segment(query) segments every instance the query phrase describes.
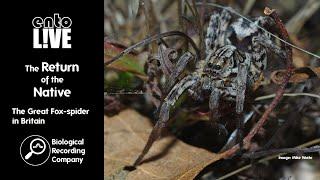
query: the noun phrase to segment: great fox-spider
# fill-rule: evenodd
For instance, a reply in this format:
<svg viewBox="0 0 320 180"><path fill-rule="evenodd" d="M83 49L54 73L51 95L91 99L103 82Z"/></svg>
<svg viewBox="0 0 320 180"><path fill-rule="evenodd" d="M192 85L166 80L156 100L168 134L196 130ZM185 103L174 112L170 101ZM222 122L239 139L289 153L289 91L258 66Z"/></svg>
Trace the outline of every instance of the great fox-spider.
<svg viewBox="0 0 320 180"><path fill-rule="evenodd" d="M170 57L165 57L160 48L158 57L160 68L164 74L168 75L167 80L167 85L170 89L165 97L159 105L159 118L151 133L143 150L135 162L134 166L138 165L151 147L155 140L161 136L161 132L168 124L170 108L174 105L183 92L187 91L196 101L205 98L209 98L210 119L218 117L218 108L220 100L232 101L236 102L235 112L240 115L243 111L245 98L245 92L247 88L252 88L254 83L258 80L262 72L267 66L267 52L272 52L282 58L286 58L286 53L282 50L266 32L261 30L256 26L270 27L275 24L274 20L268 16L255 18L253 22L249 22L241 18L235 19L229 14L227 10L223 10L221 13L212 13L208 26L205 39L205 52L206 56L203 60L189 52L185 52L178 60L175 65L170 64L168 65ZM196 65L195 70L184 77L181 76L187 65L193 59ZM174 67L174 69L168 69L168 67Z"/></svg>

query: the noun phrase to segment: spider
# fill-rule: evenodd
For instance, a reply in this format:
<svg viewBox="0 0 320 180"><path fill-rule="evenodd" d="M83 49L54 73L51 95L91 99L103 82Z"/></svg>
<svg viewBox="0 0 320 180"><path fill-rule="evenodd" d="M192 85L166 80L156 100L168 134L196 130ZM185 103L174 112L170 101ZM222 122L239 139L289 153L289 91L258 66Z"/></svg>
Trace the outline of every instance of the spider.
<svg viewBox="0 0 320 180"><path fill-rule="evenodd" d="M272 27L275 23L273 19L267 16L262 16L255 18L251 23L242 18L233 18L227 10L223 10L220 12L214 12L211 16L208 25L205 38L205 58L201 59L189 52L185 52L182 56L179 57L175 65L168 61L169 57L164 57L162 50L159 47L159 58L160 68L164 74L168 75L167 82L168 93L159 105L158 110L159 111L158 120L155 125L142 152L136 160L134 166L138 165L154 143L161 135L163 128L167 127L169 119L169 113L171 108L185 91L193 98L199 101L208 98L210 114L210 119L219 117L218 107L221 100L235 102L235 113L240 114L244 111L245 93L248 88L253 88L254 83L260 78L261 74L267 67L267 52L271 52L277 55L281 58L285 58L286 54L267 33L258 28L257 25L264 27ZM188 64L192 59L195 63L195 67L193 71L183 77L181 77Z"/></svg>

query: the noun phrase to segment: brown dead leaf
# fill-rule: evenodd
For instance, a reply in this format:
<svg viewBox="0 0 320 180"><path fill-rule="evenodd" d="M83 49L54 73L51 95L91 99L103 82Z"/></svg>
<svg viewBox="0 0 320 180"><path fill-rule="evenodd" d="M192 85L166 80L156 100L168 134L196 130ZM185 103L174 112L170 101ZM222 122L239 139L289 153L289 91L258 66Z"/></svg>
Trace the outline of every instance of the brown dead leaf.
<svg viewBox="0 0 320 180"><path fill-rule="evenodd" d="M173 136L168 136L156 141L144 159L144 162L132 171L124 170L123 167L132 165L134 161L142 150L152 129L152 125L149 120L133 110L124 110L119 115L111 117L105 117L104 124L105 143L104 147L105 179L124 179L135 180L152 179L156 180L161 179L173 179L186 180L192 179L204 168L208 165L222 158L221 157L206 150L188 145L177 139Z"/></svg>

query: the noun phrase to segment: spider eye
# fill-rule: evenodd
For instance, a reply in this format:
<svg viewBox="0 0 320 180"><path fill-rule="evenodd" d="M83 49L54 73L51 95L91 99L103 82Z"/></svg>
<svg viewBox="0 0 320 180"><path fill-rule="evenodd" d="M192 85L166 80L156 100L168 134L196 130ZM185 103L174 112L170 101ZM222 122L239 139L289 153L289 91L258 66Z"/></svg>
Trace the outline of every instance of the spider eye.
<svg viewBox="0 0 320 180"><path fill-rule="evenodd" d="M213 64L213 63L210 62L207 64L209 68L212 68Z"/></svg>
<svg viewBox="0 0 320 180"><path fill-rule="evenodd" d="M218 70L222 69L221 68L221 66L219 65L215 65L214 64L213 69Z"/></svg>

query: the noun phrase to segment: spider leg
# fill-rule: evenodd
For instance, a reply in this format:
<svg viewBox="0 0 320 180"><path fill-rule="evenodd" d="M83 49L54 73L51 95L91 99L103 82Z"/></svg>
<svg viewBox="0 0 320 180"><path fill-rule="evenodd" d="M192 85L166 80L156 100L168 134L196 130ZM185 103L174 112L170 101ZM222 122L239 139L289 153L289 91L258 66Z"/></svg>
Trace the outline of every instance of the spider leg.
<svg viewBox="0 0 320 180"><path fill-rule="evenodd" d="M217 119L219 119L219 115L218 111L219 103L221 95L221 93L218 89L214 88L211 92L209 100L210 119L212 120Z"/></svg>
<svg viewBox="0 0 320 180"><path fill-rule="evenodd" d="M245 94L247 82L248 73L248 69L250 61L249 55L246 55L246 59L241 64L241 61L239 61L237 79L236 77L237 82L236 101L236 117L238 122L237 125L237 130L238 128L237 135L237 142L241 143L240 144L241 149L242 148L243 142L243 124L242 119L241 117L243 112L245 99Z"/></svg>
<svg viewBox="0 0 320 180"><path fill-rule="evenodd" d="M257 36L253 37L252 41L254 46L261 45L271 51L278 55L280 58L284 59L286 58L286 54L285 51L284 51L278 46L268 37L266 36L268 35L264 35L260 36Z"/></svg>
<svg viewBox="0 0 320 180"><path fill-rule="evenodd" d="M270 27L274 25L275 23L273 19L267 16L261 16L254 18L255 23L260 26L265 27Z"/></svg>
<svg viewBox="0 0 320 180"><path fill-rule="evenodd" d="M168 50L170 51L170 49L163 49L163 47L161 43L162 42L158 42L158 51L160 62L159 60L160 65L160 69L161 69L165 76L169 76L171 74L171 70L172 70L174 66L173 63L172 63L167 55L169 54L165 52Z"/></svg>
<svg viewBox="0 0 320 180"><path fill-rule="evenodd" d="M241 113L243 112L244 103L245 99L245 95L247 80L248 73L248 69L246 65L242 63L240 63L238 68L237 83L236 101L236 113L240 114Z"/></svg>
<svg viewBox="0 0 320 180"><path fill-rule="evenodd" d="M172 71L172 72L169 77L167 86L166 87L166 91L168 91L168 89L172 87L175 82L176 82L178 77L186 67L189 62L194 58L192 54L190 52L186 52L181 56Z"/></svg>
<svg viewBox="0 0 320 180"><path fill-rule="evenodd" d="M222 130L224 135L226 135L228 134L228 130L221 124L216 121L220 118L219 111L219 104L221 97L221 93L219 89L215 88L212 89L209 100L209 105L210 115L209 120L210 118L210 123L215 127L217 127L219 132L217 133L220 135Z"/></svg>
<svg viewBox="0 0 320 180"><path fill-rule="evenodd" d="M159 82L157 78L158 68L159 67L155 64L154 60L158 61L159 60L152 56L149 56L148 58L148 62L147 60L145 68L146 70L146 74L148 75L148 79L146 83L145 82L144 87L146 90L146 98L150 100L155 107L157 108L160 106L160 102L159 98L162 97L162 93L159 87Z"/></svg>
<svg viewBox="0 0 320 180"><path fill-rule="evenodd" d="M115 56L109 60L104 62L105 66L107 66L109 65L123 56L131 52L136 48L142 46L150 44L151 42L159 40L159 38L162 38L172 36L181 36L185 38L192 46L196 52L197 57L200 57L200 51L197 47L195 43L189 36L182 32L178 31L170 31L168 32L162 33L154 35L143 40L129 47L123 51L119 54Z"/></svg>
<svg viewBox="0 0 320 180"><path fill-rule="evenodd" d="M227 10L224 10L220 13L222 14L216 13L215 13L212 15L211 15L209 23L205 40L206 48L207 52L205 53L209 54L210 51L215 51L217 48L222 46L225 45L227 40L226 35L226 31L231 19L231 16Z"/></svg>
<svg viewBox="0 0 320 180"><path fill-rule="evenodd" d="M150 149L152 145L161 135L162 130L168 125L170 108L173 106L184 91L190 88L199 81L200 77L196 74L194 73L184 78L175 85L164 100L160 108L159 114L159 118L157 122L153 128L151 133L143 150L138 157L134 163L134 166L138 165L146 154L147 154Z"/></svg>
<svg viewBox="0 0 320 180"><path fill-rule="evenodd" d="M188 93L191 98L196 101L203 101L204 99L202 95L202 92L203 88L202 90L203 78L201 81L197 81L192 87L188 89Z"/></svg>
<svg viewBox="0 0 320 180"><path fill-rule="evenodd" d="M218 33L217 35L219 24L218 25L219 18L219 14L216 13L211 15L209 23L207 30L206 38L205 39L206 49L207 51L212 50L214 50L215 46L214 42L215 42L218 36ZM209 54L208 51L207 54Z"/></svg>

